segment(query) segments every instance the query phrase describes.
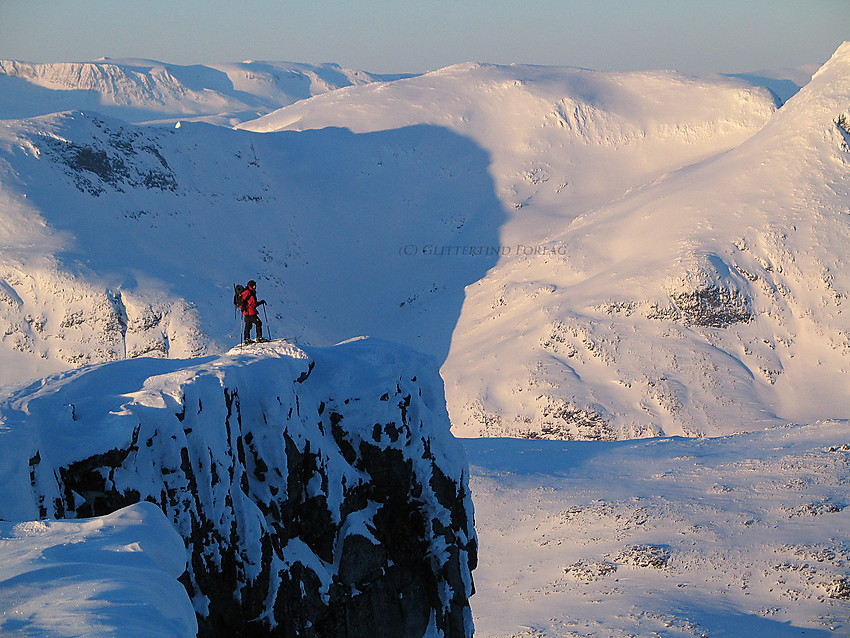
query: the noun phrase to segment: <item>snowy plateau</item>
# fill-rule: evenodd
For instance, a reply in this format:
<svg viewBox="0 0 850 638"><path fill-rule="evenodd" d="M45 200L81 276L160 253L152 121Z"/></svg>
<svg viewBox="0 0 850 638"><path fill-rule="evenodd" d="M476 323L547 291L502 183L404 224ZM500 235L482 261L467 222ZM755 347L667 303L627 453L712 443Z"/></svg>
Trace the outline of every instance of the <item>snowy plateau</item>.
<svg viewBox="0 0 850 638"><path fill-rule="evenodd" d="M0 61L0 591L0 634L39 636L472 636L495 638L850 636L850 318L850 46L847 42L809 80L740 76L689 77L672 71L616 73L573 68L466 63L420 75L384 76L327 65L263 62L185 67L142 59L46 64ZM254 278L267 305L266 328L281 341L239 348L241 325L232 303L233 285Z"/></svg>

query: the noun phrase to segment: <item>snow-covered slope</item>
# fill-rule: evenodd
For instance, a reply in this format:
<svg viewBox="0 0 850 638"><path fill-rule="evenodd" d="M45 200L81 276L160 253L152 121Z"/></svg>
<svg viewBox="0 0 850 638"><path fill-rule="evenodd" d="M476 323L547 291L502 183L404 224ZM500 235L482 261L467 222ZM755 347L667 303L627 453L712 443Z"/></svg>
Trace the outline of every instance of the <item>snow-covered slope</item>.
<svg viewBox="0 0 850 638"><path fill-rule="evenodd" d="M152 638L191 638L196 636L198 627L188 593L177 580L186 570L187 554L183 541L157 506L142 501L102 517L69 521L38 520L28 521L0 521L0 635L39 638L70 638L82 636L148 636Z"/></svg>
<svg viewBox="0 0 850 638"><path fill-rule="evenodd" d="M261 130L343 124L358 130L412 123L419 117L466 133L491 152L494 181L510 216L500 230L501 262L469 288L443 372L456 431L472 435L516 435L561 438L614 438L665 433L716 434L776 421L846 415L847 324L840 307L845 288L842 264L850 252L845 219L848 204L846 111L850 102L850 51L845 44L809 84L760 129L772 109L751 90L663 74L602 75L584 71L486 67L486 74L512 78L513 82L483 84L480 96L467 104L457 97L473 69L468 65L381 86L350 89L297 104L243 126ZM553 75L570 87L569 99L540 94L539 87L553 88Z"/></svg>
<svg viewBox="0 0 850 638"><path fill-rule="evenodd" d="M477 528L481 545L473 607L477 638L574 638L594 636L609 638L742 638L824 638L850 635L850 422L837 420L716 438L660 438L625 442L572 442L482 438L464 440L469 458Z"/></svg>
<svg viewBox="0 0 850 638"><path fill-rule="evenodd" d="M850 363L850 321L843 306L850 287L846 264L850 251L847 214L850 203L850 115L850 44L846 44L757 134L730 151L674 173L615 204L582 215L549 239L550 254L505 262L469 290L445 371L453 420L461 432L488 434L522 433L555 438L612 438L661 434L722 434L775 421L840 417L850 410L847 374Z"/></svg>
<svg viewBox="0 0 850 638"><path fill-rule="evenodd" d="M329 348L300 348L280 341L237 348L224 355L189 360L135 359L89 366L18 386L7 386L0 395L0 520L24 523L14 529L54 529L72 542L113 521L58 525L37 520L102 516L143 500L156 504L169 518L190 552L182 582L190 595L204 636L265 635L274 628L280 635L401 638L467 638L473 634L469 606L477 547L464 451L452 435L436 361L395 344L363 339ZM0 631L13 630L32 613L38 622L61 622L61 604L53 615L31 611L43 601L62 598L64 585L84 588L74 596L95 616L82 624L93 628L101 611L109 624L120 610L88 600L99 596L125 604L151 596L155 612L164 615L179 604L157 600L155 589L163 574L147 577L132 600L121 593L131 575L116 564L114 588L104 568L101 581L86 566L69 582L47 583L22 562L0 555L0 588L21 604L0 603L12 620L0 616ZM168 575L181 575L187 553L169 548ZM48 545L0 541L0 548L31 554ZM78 545L80 560L96 559L97 540ZM33 584L34 593L15 589L17 572ZM58 573L73 553L55 551ZM130 526L127 533L147 534L144 527Z"/></svg>
<svg viewBox="0 0 850 638"><path fill-rule="evenodd" d="M671 72L603 73L576 68L516 65L504 66L469 63L390 83L348 88L282 109L239 128L262 132L344 126L357 133L425 124L442 127L474 140L489 155L496 192L510 215L498 238L503 246L515 248L517 243L533 245L578 214L609 202L667 172L735 146L758 130L775 110L775 98L765 90L741 82L722 79L701 80ZM433 241L426 234L420 242Z"/></svg>
<svg viewBox="0 0 850 638"><path fill-rule="evenodd" d="M380 76L331 64L316 65L296 63L250 61L228 64L182 66L149 60L125 59L103 59L98 61L77 63L30 63L0 59L0 118L26 118L68 110L92 110L133 122L185 119L230 125L257 117L294 102L343 87L393 79L398 76Z"/></svg>

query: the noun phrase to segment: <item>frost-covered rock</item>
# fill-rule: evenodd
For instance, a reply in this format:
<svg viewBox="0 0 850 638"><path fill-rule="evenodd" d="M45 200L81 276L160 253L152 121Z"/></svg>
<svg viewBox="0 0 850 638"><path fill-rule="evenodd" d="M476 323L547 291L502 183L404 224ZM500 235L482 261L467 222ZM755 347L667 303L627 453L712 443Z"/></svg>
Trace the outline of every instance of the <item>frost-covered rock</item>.
<svg viewBox="0 0 850 638"><path fill-rule="evenodd" d="M183 361L144 358L86 367L8 391L0 403L0 463L6 481L0 516L8 520L101 516L138 501L152 501L166 513L190 550L189 567L182 579L197 612L202 636L260 635L343 636L471 636L472 630L469 602L477 550L465 457L449 430L441 381L431 360L389 343L360 340L327 349L301 349L281 342L236 349L223 356Z"/></svg>

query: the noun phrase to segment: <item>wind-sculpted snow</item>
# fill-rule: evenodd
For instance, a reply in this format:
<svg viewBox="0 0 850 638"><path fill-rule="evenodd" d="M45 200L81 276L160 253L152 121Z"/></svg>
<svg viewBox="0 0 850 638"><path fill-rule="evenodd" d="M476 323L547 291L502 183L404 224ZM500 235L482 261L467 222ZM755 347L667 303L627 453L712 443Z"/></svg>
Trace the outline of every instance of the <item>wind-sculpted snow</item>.
<svg viewBox="0 0 850 638"><path fill-rule="evenodd" d="M472 636L469 602L477 549L463 451L450 433L441 382L432 360L388 343L360 340L328 349L304 349L275 343L238 348L223 356L181 361L144 358L86 367L8 391L0 403L0 466L4 480L0 518L8 520L102 516L139 501L155 502L172 522L189 549L189 567L181 579L191 597L204 636L260 635L345 636Z"/></svg>

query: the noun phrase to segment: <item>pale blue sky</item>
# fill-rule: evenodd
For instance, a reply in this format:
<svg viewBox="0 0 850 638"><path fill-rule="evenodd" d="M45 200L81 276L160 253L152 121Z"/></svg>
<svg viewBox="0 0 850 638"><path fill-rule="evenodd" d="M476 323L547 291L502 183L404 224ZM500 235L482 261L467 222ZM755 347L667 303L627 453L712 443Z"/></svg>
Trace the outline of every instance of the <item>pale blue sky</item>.
<svg viewBox="0 0 850 638"><path fill-rule="evenodd" d="M850 40L850 0L494 0L427 0L406 2L385 0L0 0L0 58L33 61L84 61L104 57L142 57L180 64L227 62L250 59L308 62L329 62L380 73L421 72L464 61L569 65L604 70L677 69L686 73L757 71L825 62L843 40Z"/></svg>

